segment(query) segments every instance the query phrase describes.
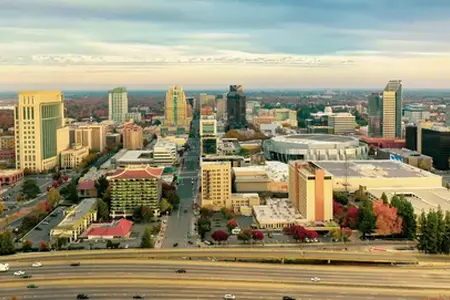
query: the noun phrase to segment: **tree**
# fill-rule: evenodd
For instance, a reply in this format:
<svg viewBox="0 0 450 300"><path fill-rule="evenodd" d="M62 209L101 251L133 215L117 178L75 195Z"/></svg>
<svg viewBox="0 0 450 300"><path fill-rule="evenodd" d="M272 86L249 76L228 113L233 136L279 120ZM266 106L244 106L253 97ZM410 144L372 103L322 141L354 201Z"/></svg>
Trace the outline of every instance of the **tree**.
<svg viewBox="0 0 450 300"><path fill-rule="evenodd" d="M48 201L52 207L56 207L59 203L61 201L61 197L59 193L55 188L51 188L48 192L48 196L47 197Z"/></svg>
<svg viewBox="0 0 450 300"><path fill-rule="evenodd" d="M264 238L264 234L259 230L253 230L252 233L252 239L257 242L260 241L262 241Z"/></svg>
<svg viewBox="0 0 450 300"><path fill-rule="evenodd" d="M0 215L3 214L4 210L4 203L0 198Z"/></svg>
<svg viewBox="0 0 450 300"><path fill-rule="evenodd" d="M233 213L230 209L223 207L220 211L224 217L224 218L228 219L232 219L234 214Z"/></svg>
<svg viewBox="0 0 450 300"><path fill-rule="evenodd" d="M338 192L334 192L333 195L334 201L343 205L347 205L348 203L348 197L342 193Z"/></svg>
<svg viewBox="0 0 450 300"><path fill-rule="evenodd" d="M37 203L35 209L40 213L48 213L52 211L53 209L51 204L47 201L41 201Z"/></svg>
<svg viewBox="0 0 450 300"><path fill-rule="evenodd" d="M359 220L358 229L362 234L362 238L365 238L367 234L370 234L374 232L376 228L376 218L374 214L373 207L371 201L366 199L366 200L362 201L359 209L358 214Z"/></svg>
<svg viewBox="0 0 450 300"><path fill-rule="evenodd" d="M402 230L402 220L397 214L397 207L390 207L389 204L384 204L383 200L374 200L373 203L373 211L376 218L376 222L377 234L386 235L399 234Z"/></svg>
<svg viewBox="0 0 450 300"><path fill-rule="evenodd" d="M97 199L97 209L98 219L104 221L110 220L109 219L109 208L107 204L101 199Z"/></svg>
<svg viewBox="0 0 450 300"><path fill-rule="evenodd" d="M237 238L239 241L243 241L245 243L249 242L252 238L252 229L250 228L246 228L242 230L241 231L237 236Z"/></svg>
<svg viewBox="0 0 450 300"><path fill-rule="evenodd" d="M201 207L199 213L200 211L200 215L204 217L212 217L213 213L214 212L210 209L206 207Z"/></svg>
<svg viewBox="0 0 450 300"><path fill-rule="evenodd" d="M150 223L154 215L154 213L150 206L142 206L141 211L141 220L146 223Z"/></svg>
<svg viewBox="0 0 450 300"><path fill-rule="evenodd" d="M25 179L23 184L22 187L22 194L24 195L25 199L34 199L40 192L40 190L35 180L27 178L28 179Z"/></svg>
<svg viewBox="0 0 450 300"><path fill-rule="evenodd" d="M42 251L49 251L49 246L47 242L45 241L41 241L39 246L39 250Z"/></svg>
<svg viewBox="0 0 450 300"><path fill-rule="evenodd" d="M6 230L1 233L0 234L0 255L5 255L14 254L16 249L15 250L14 238L12 233L10 230Z"/></svg>
<svg viewBox="0 0 450 300"><path fill-rule="evenodd" d="M20 203L24 201L25 199L23 195L21 194L17 194L16 197L16 201Z"/></svg>
<svg viewBox="0 0 450 300"><path fill-rule="evenodd" d="M96 181L95 185L97 192L97 197L99 198L103 198L104 194L106 191L109 185L109 183L106 177L106 176L103 175L99 177L100 178Z"/></svg>
<svg viewBox="0 0 450 300"><path fill-rule="evenodd" d="M172 205L170 204L166 198L162 198L161 201L160 205L161 207L161 212L171 211L170 210L172 209Z"/></svg>
<svg viewBox="0 0 450 300"><path fill-rule="evenodd" d="M446 254L450 254L450 212L448 211L447 210L444 221L445 223L445 231L443 236L442 249L442 253Z"/></svg>
<svg viewBox="0 0 450 300"><path fill-rule="evenodd" d="M68 243L68 239L64 237L58 237L57 240L57 248L60 249L64 248Z"/></svg>
<svg viewBox="0 0 450 300"><path fill-rule="evenodd" d="M151 237L151 231L149 227L146 227L142 237L140 247L143 248L153 248L154 246L153 241Z"/></svg>
<svg viewBox="0 0 450 300"><path fill-rule="evenodd" d="M22 251L26 252L27 251L31 251L32 249L32 245L33 245L32 241L28 240L25 240L22 245Z"/></svg>
<svg viewBox="0 0 450 300"><path fill-rule="evenodd" d="M238 227L238 222L234 219L230 219L227 223L226 227L227 225L227 227L230 231Z"/></svg>
<svg viewBox="0 0 450 300"><path fill-rule="evenodd" d="M417 247L419 251L421 251L426 252L428 244L428 237L424 234L427 227L427 216L424 211L422 211L419 220L419 227L420 233L418 237L418 243Z"/></svg>
<svg viewBox="0 0 450 300"><path fill-rule="evenodd" d="M381 196L381 200L382 200L384 204L389 204L388 198L386 194L383 192ZM393 198L395 197L397 196L393 196Z"/></svg>
<svg viewBox="0 0 450 300"><path fill-rule="evenodd" d="M202 217L199 218L197 222L198 230L202 240L204 239L206 233L211 231L211 221L207 218L202 216Z"/></svg>
<svg viewBox="0 0 450 300"><path fill-rule="evenodd" d="M228 240L229 235L228 233L224 231L219 229L214 232L211 237L217 242L220 244L220 243Z"/></svg>
<svg viewBox="0 0 450 300"><path fill-rule="evenodd" d="M61 190L61 194L64 198L66 201L76 204L74 203L78 203L79 200L77 186L76 180L72 180L68 185L64 186Z"/></svg>
<svg viewBox="0 0 450 300"><path fill-rule="evenodd" d="M397 215L402 218L402 230L400 236L403 238L412 239L415 237L417 228L417 218L414 212L414 209L410 201L408 201L403 195L399 197L392 197L390 204L393 207L397 208Z"/></svg>

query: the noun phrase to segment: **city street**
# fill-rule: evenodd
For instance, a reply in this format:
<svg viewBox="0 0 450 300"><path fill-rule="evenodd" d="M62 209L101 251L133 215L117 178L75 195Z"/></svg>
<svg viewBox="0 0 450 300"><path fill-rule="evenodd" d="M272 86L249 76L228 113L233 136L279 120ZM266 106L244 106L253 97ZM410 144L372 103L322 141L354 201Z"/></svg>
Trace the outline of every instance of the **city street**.
<svg viewBox="0 0 450 300"><path fill-rule="evenodd" d="M184 155L184 162L181 167L181 171L179 175L181 179L178 184L177 191L180 198L180 206L178 210L173 211L171 215L168 218L165 238L162 248L172 248L175 243L178 243L179 247L196 247L196 234L194 230L194 215L193 204L197 194L200 151L200 141L198 137L193 137L188 140L189 148ZM197 118L193 120L193 131L198 134L199 130L199 121ZM188 243L189 239L188 235L191 236L192 245Z"/></svg>

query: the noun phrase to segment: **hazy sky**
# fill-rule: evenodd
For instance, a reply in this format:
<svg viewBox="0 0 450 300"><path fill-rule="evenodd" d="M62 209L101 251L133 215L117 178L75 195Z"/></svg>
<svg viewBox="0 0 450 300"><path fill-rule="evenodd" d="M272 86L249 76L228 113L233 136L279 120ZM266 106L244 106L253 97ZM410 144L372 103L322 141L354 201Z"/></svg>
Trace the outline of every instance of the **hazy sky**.
<svg viewBox="0 0 450 300"><path fill-rule="evenodd" d="M182 84L189 88L210 87L226 87L230 84L242 84L247 88L298 88L369 87L382 89L389 79L403 79L405 88L449 88L450 81L450 0L444 0L31 0L0 0L0 91L28 88L82 88L101 89L121 85L131 88L154 88L174 84Z"/></svg>

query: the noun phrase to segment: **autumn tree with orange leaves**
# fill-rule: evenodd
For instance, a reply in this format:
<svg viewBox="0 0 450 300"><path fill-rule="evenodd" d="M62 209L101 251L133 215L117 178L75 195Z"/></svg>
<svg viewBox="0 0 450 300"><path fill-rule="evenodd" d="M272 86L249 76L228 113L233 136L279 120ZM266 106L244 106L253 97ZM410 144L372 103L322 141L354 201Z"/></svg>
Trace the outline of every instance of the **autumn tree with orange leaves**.
<svg viewBox="0 0 450 300"><path fill-rule="evenodd" d="M382 235L387 235L398 234L402 232L402 218L397 215L397 208L384 203L383 200L374 200L373 203L373 208L374 214L376 218L376 233Z"/></svg>

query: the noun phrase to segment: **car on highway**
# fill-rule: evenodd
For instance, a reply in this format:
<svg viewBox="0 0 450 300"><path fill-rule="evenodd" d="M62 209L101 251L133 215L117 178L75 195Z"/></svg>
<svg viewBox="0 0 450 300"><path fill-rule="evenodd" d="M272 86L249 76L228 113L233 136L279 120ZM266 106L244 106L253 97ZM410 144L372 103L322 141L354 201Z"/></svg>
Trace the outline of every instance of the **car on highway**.
<svg viewBox="0 0 450 300"><path fill-rule="evenodd" d="M80 262L74 262L69 265L72 267L80 266Z"/></svg>
<svg viewBox="0 0 450 300"><path fill-rule="evenodd" d="M23 271L16 271L15 273L14 271L14 276L21 276L25 274L25 272Z"/></svg>
<svg viewBox="0 0 450 300"><path fill-rule="evenodd" d="M177 247L178 245L178 243L174 243L173 246L173 247Z"/></svg>
<svg viewBox="0 0 450 300"><path fill-rule="evenodd" d="M89 295L87 294L78 294L77 297L77 299L89 299Z"/></svg>
<svg viewBox="0 0 450 300"><path fill-rule="evenodd" d="M27 285L27 288L31 289L35 289L39 287L38 286L34 284L31 284Z"/></svg>
<svg viewBox="0 0 450 300"><path fill-rule="evenodd" d="M32 267L42 267L42 264L40 262L36 262L32 264Z"/></svg>
<svg viewBox="0 0 450 300"><path fill-rule="evenodd" d="M282 300L297 300L295 298L288 296L284 296L283 295Z"/></svg>
<svg viewBox="0 0 450 300"><path fill-rule="evenodd" d="M32 275L30 274L23 274L25 275L21 276L21 278L27 279L32 278Z"/></svg>
<svg viewBox="0 0 450 300"><path fill-rule="evenodd" d="M176 273L186 273L186 270L184 269L178 269L177 268Z"/></svg>
<svg viewBox="0 0 450 300"><path fill-rule="evenodd" d="M234 300L237 298L232 294L225 294L223 298L225 300Z"/></svg>
<svg viewBox="0 0 450 300"><path fill-rule="evenodd" d="M319 282L321 279L318 277L313 277L312 276L311 281L315 282Z"/></svg>
<svg viewBox="0 0 450 300"><path fill-rule="evenodd" d="M135 295L134 297L133 295L133 299L144 299L144 296L139 295Z"/></svg>

